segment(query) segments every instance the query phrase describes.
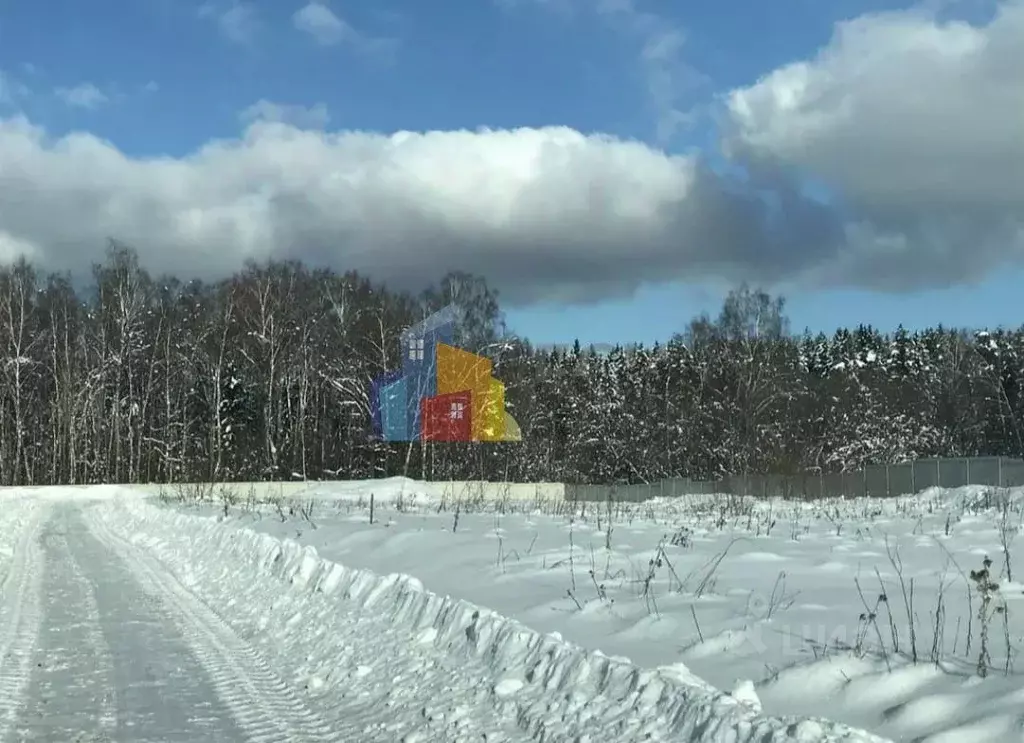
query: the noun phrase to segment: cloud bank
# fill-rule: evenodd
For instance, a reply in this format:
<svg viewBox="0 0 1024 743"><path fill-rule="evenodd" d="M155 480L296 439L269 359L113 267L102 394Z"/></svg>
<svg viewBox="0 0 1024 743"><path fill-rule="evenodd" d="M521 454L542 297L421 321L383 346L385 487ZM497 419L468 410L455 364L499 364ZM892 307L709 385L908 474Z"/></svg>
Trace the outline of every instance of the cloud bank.
<svg viewBox="0 0 1024 743"><path fill-rule="evenodd" d="M137 246L151 269L187 275L217 275L234 271L244 259L291 258L363 271L397 286L416 288L454 268L487 276L512 303L541 298L579 300L629 292L641 282L688 276L742 275L753 271L778 277L800 268L799 255L815 252L828 236L828 216L813 209L799 217L800 227L772 234L763 205L748 195L730 191L695 159L669 156L640 144L558 128L498 131L377 134L304 130L282 122L257 120L239 140L212 143L185 159L134 160L88 133L52 141L23 118L0 123L0 243L8 253L19 246L48 267L83 270L101 255L107 235Z"/></svg>
<svg viewBox="0 0 1024 743"><path fill-rule="evenodd" d="M151 271L212 278L236 271L243 259L291 258L367 273L398 288L419 289L452 268L485 275L510 306L540 300L589 302L628 294L642 283L677 279L773 282L801 281L900 290L978 278L1024 256L1024 4L1012 1L983 26L938 22L919 11L871 15L840 25L828 46L812 59L790 65L722 98L722 130L727 153L750 177L732 178L714 172L699 156L670 155L641 143L559 128L380 134L299 128L289 123L302 110L260 102L239 139L213 142L184 158L134 159L87 133L54 140L24 118L0 119L0 260L25 253L45 268L82 271L101 257L108 235L135 246ZM804 195L806 181L826 184L832 204Z"/></svg>
<svg viewBox="0 0 1024 743"><path fill-rule="evenodd" d="M959 21L940 23L921 10L868 15L839 25L829 45L814 58L778 69L748 88L731 92L727 99L728 152L755 171L810 174L838 196L846 236L835 264L823 267L823 277L831 281L900 289L948 284L982 276L1024 256L1024 2L1003 2L986 25L978 27Z"/></svg>

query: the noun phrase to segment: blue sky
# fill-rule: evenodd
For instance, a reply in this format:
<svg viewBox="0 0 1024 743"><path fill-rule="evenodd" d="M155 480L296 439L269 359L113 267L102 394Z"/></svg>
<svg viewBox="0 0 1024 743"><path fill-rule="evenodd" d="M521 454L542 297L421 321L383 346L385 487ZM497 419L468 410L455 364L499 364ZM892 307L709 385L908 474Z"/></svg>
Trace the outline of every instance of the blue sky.
<svg viewBox="0 0 1024 743"><path fill-rule="evenodd" d="M1016 271L998 275L980 283L901 294L850 290L779 292L786 300L786 314L790 319L792 331L799 334L807 329L828 334L841 327L851 328L863 323L889 333L901 325L911 330L938 326L978 329L1021 326L1024 322L1021 310L1021 288L1024 284L1024 272ZM674 283L640 290L635 298L625 301L613 301L594 306L565 308L544 306L507 313L510 327L538 343L561 344L578 337L582 345L638 342L650 346L656 341L664 342L677 332L683 331L690 319L706 312L713 317L718 315L726 290Z"/></svg>
<svg viewBox="0 0 1024 743"><path fill-rule="evenodd" d="M650 0L453 0L447 3L394 2L318 4L303 17L304 2L203 3L186 0L110 0L87 7L71 0L6 4L0 7L0 116L22 116L54 138L87 131L132 163L162 158L188 164L211 141L237 139L251 120L243 113L262 100L282 111L290 106L327 131L418 132L558 126L640 142L661 155L697 153L711 166L725 161L718 149L724 128L714 122L729 91L753 87L773 70L814 56L831 42L837 23L885 11L910 11L916 6L891 2L790 0L780 5L751 0L690 4ZM609 260L608 276L596 276L601 253L583 259L605 293L525 293L507 313L511 328L537 342L650 342L667 339L701 311L716 313L725 289L739 274L709 270L704 263L689 284L685 267L663 278L656 269L613 288L618 263ZM860 279L795 282L785 288L793 329L827 330L863 322L886 329L934 325L987 326L1020 324L1018 289L1024 276L1014 262L993 261L993 268L971 277L951 271L899 287ZM920 236L928 204L908 205L906 221L863 189L855 197L875 224ZM846 175L828 156L812 160L780 140L772 155L784 152L803 181L816 178L817 164L840 179ZM982 24L991 20L994 3L946 3L941 12ZM8 231L13 244L31 244L47 256L47 236L19 223ZM763 257L749 260L744 278L792 279ZM891 271L930 273L932 261L921 252L901 258ZM888 271L883 253L848 269L849 276ZM691 114L692 124L665 131L666 119ZM616 260L630 263L629 245L619 245ZM946 257L964 244L933 247ZM168 264L163 247L152 258L160 267ZM863 188L863 178L850 176L850 188ZM838 149L844 142L838 135L825 143ZM124 231L136 229L142 217L134 218ZM329 245L310 255L330 256ZM878 23L864 33L880 33Z"/></svg>

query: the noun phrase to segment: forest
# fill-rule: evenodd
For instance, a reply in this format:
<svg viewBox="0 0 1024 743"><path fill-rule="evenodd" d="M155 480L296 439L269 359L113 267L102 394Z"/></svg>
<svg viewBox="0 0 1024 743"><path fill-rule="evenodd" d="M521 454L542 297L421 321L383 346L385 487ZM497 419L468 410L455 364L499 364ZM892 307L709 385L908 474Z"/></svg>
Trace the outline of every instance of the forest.
<svg viewBox="0 0 1024 743"><path fill-rule="evenodd" d="M619 348L600 354L589 348L537 349L505 327L498 294L480 277L451 272L420 294L392 291L360 275L313 269L296 262L249 263L235 275L214 283L149 275L132 248L111 241L104 263L95 266L87 288L63 274L44 275L24 259L0 269L0 485L376 478L397 475L428 479L641 483L672 477L713 479L732 474L829 472L931 456L1022 455L1024 412L1021 390L1024 330L935 328L884 334L866 326L815 335L790 331L783 299L743 284L730 293L716 317L680 318L680 332L665 344ZM371 379L400 365L399 332L451 302L462 310L458 345L493 358L496 376L506 385L507 407L522 427L522 443L386 443L374 436L369 405Z"/></svg>

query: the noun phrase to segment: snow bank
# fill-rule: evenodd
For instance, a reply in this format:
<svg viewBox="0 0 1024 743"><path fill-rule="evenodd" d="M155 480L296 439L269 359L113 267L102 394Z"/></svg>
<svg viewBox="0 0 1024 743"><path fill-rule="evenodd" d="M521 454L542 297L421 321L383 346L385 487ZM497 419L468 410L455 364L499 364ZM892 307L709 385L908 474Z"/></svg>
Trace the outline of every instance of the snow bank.
<svg viewBox="0 0 1024 743"><path fill-rule="evenodd" d="M133 498L99 503L97 513L112 527L131 534L235 628L285 667L291 667L310 694L323 694L361 740L469 740L459 721L488 708L492 724L515 736L511 740L556 741L634 740L743 741L881 741L885 739L839 724L817 720L763 716L750 685L740 684L735 696L717 691L681 666L651 671L568 644L556 635L541 635L516 622L481 607L428 592L415 578L398 574L382 576L321 559L314 548L245 529L227 529L212 518L169 512Z"/></svg>
<svg viewBox="0 0 1024 743"><path fill-rule="evenodd" d="M7 579L16 547L21 540L25 529L33 525L40 516L45 507L43 503L20 494L13 494L3 499L3 507L0 511L0 580L5 588Z"/></svg>
<svg viewBox="0 0 1024 743"><path fill-rule="evenodd" d="M24 500L29 502L40 501L59 502L108 500L130 496L139 497L147 497L152 494L146 490L149 486L106 484L85 484L81 485L59 486L50 485L6 487L0 488L6 497L5 500L12 499Z"/></svg>

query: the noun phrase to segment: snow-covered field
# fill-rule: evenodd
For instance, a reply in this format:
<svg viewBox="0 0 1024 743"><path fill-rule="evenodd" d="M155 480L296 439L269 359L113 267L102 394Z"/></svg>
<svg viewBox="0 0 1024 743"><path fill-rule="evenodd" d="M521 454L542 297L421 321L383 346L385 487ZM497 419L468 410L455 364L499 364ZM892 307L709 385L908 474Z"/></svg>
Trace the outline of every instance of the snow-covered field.
<svg viewBox="0 0 1024 743"><path fill-rule="evenodd" d="M201 552L197 564L210 564L233 543L241 561L255 537L219 537L226 525L295 541L277 573L290 574L302 564L298 544L347 567L338 574L359 607L341 621L360 621L369 645L358 664L338 663L337 648L318 651L303 672L325 688L349 688L354 667L376 684L385 681L373 659L399 653L390 643L472 654L481 680L475 700L514 698L529 728L569 729L587 714L634 727L605 727L608 741L638 739L642 725L689 740L670 715L690 715L691 726L719 719L720 738L712 731L696 740L763 740L748 727L757 720L784 735L785 724L766 721L768 716L829 718L895 740L978 742L1022 739L1024 680L1014 663L1024 644L1024 587L1015 582L1014 548L1020 527L1024 492L976 487L931 491L898 499L813 502L756 501L726 496L697 496L641 504L439 503L407 480L314 487L307 497L276 503L163 504L186 514L179 528ZM332 636L319 626L324 617L291 603L264 610L267 622L285 632L290 621L308 638ZM472 608L425 597L421 588L484 608L471 645L462 640ZM655 711L625 711L613 704L614 688L632 688L635 702L658 699ZM612 687L592 655L572 651L569 644L624 660ZM235 590L227 567L195 578ZM151 528L166 528L148 506L131 506ZM525 671L548 652L551 659L543 681ZM348 568L414 576L375 581ZM807 740L820 739L828 726L806 725ZM546 635L542 643L500 615ZM383 648L372 643L375 622L388 639ZM197 515L220 522L195 529ZM630 663L652 672L633 679ZM237 608L252 608L253 601L240 594ZM320 570L311 556L306 572ZM260 546L263 561L274 549ZM300 583L321 580L310 573Z"/></svg>
<svg viewBox="0 0 1024 743"><path fill-rule="evenodd" d="M586 650L471 602L440 596L409 575L382 575L322 558L313 547L243 527L281 519L257 505L237 519L175 511L129 489L105 487L7 490L0 520L0 739L93 740L194 740L422 742L496 741L576 742L691 741L775 743L781 741L876 741L880 738L842 724L762 713L748 688L722 694L677 663L656 671ZM357 506L334 494L340 513L335 533L341 541ZM364 527L395 534L390 518ZM290 523L285 536L311 524L307 519Z"/></svg>
<svg viewBox="0 0 1024 743"><path fill-rule="evenodd" d="M74 725L114 731L142 723L154 705L186 709L196 689L216 700L203 721L164 716L169 726L245 731L253 740L468 741L759 741L1006 741L1022 739L1024 681L1013 664L1024 643L1024 587L1012 580L1024 491L964 488L883 501L771 502L705 495L640 504L440 502L410 480L320 485L289 501L177 502L118 487L8 490L0 521L0 731ZM157 675L141 709L119 684L151 667L192 667L196 688ZM64 684L60 716L45 715L54 684ZM63 678L75 667L92 668L93 680L85 685Z"/></svg>

